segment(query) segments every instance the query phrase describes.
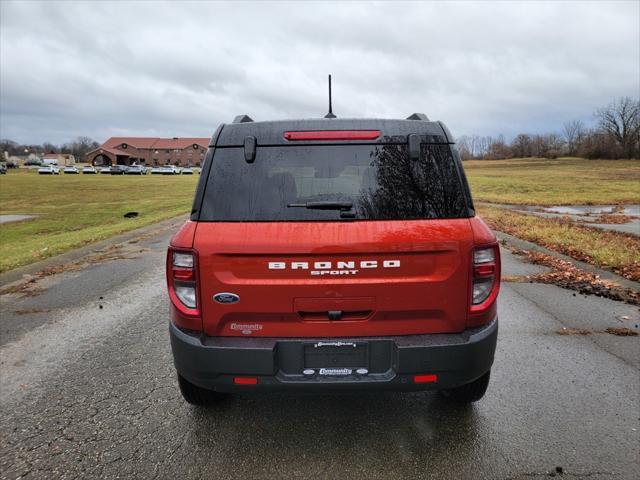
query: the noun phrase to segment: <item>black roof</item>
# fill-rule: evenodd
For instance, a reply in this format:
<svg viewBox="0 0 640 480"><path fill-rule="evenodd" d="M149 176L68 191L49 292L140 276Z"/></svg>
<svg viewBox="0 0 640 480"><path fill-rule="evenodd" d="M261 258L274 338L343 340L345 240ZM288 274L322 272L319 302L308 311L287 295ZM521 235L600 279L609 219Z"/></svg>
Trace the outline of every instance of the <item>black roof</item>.
<svg viewBox="0 0 640 480"><path fill-rule="evenodd" d="M216 134L211 138L210 146L226 147L231 146L243 146L245 138L249 136L255 137L258 146L295 144L332 143L325 141L289 141L284 139L284 133L288 131L339 130L380 130L381 136L374 140L340 141L340 143L406 143L408 134L417 134L421 136L421 141L427 143L454 143L449 131L442 122L413 119L400 120L392 119L327 119L323 118L294 120L270 121L254 122L248 117L242 115L244 121L235 123L221 125L221 131L216 144Z"/></svg>

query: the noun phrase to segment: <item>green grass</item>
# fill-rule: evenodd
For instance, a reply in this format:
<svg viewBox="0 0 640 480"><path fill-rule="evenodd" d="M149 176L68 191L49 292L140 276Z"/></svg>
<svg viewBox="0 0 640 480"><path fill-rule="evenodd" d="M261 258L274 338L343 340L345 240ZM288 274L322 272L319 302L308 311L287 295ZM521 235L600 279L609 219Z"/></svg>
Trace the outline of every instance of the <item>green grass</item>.
<svg viewBox="0 0 640 480"><path fill-rule="evenodd" d="M0 228L0 273L51 256L64 252L79 246L189 212L198 176L150 176L69 175L49 176L39 176L33 171L11 171L0 177L0 214L38 214L38 218L27 221L2 224ZM129 211L140 212L137 218L127 219L122 216Z"/></svg>
<svg viewBox="0 0 640 480"><path fill-rule="evenodd" d="M477 160L464 162L464 167L471 187L474 200L487 202L507 204L551 205L640 203L640 160L590 160L575 158L562 158L553 160L532 158L505 160Z"/></svg>
<svg viewBox="0 0 640 480"><path fill-rule="evenodd" d="M577 259L604 268L610 269L632 280L640 281L640 239L630 235L577 226L573 222L560 219L549 219L517 213L503 208L482 206L478 209L480 215L492 229L504 232L549 248Z"/></svg>

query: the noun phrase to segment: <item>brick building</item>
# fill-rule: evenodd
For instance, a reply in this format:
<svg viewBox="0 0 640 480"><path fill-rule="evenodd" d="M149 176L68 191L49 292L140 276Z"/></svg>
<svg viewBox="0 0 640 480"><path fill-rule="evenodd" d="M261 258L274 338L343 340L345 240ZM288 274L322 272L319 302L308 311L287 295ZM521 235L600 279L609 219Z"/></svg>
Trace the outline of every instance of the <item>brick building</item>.
<svg viewBox="0 0 640 480"><path fill-rule="evenodd" d="M96 166L105 165L123 165L140 164L149 166L170 164L182 166L200 166L204 158L209 142L209 138L181 138L135 137L111 137L100 147L87 153L85 158L86 162Z"/></svg>

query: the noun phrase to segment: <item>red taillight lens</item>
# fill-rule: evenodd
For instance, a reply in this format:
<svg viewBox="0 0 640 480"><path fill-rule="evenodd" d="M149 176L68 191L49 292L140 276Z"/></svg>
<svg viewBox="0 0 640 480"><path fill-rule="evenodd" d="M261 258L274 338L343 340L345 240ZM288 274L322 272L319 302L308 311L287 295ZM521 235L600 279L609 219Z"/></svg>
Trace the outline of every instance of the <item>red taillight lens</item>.
<svg viewBox="0 0 640 480"><path fill-rule="evenodd" d="M167 279L169 294L175 310L173 315L174 321L177 325L194 330L201 329L201 324L198 295L197 260L196 252L190 251L177 250L170 247L168 254L167 261Z"/></svg>
<svg viewBox="0 0 640 480"><path fill-rule="evenodd" d="M194 273L192 268L186 269L188 268L173 267L173 275L176 280L188 281L193 280L194 280Z"/></svg>
<svg viewBox="0 0 640 480"><path fill-rule="evenodd" d="M499 285L499 253L497 245L482 247L478 247L473 251L472 260L473 264L472 269L472 280L471 303L470 310L473 312L479 312L484 310L490 306L497 296Z"/></svg>
<svg viewBox="0 0 640 480"><path fill-rule="evenodd" d="M485 265L475 265L474 268L474 276L478 277L479 276L486 276L493 275L495 271L495 265L493 264L487 264Z"/></svg>
<svg viewBox="0 0 640 480"><path fill-rule="evenodd" d="M291 141L318 140L322 141L337 140L374 140L380 137L380 130L323 130L321 131L290 131L284 132L284 139Z"/></svg>

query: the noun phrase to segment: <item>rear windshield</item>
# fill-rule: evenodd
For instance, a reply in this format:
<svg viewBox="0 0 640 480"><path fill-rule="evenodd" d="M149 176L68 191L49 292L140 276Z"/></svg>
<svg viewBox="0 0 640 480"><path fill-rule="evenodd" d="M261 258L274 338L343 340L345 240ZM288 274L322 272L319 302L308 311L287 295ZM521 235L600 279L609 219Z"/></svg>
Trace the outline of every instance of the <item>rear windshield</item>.
<svg viewBox="0 0 640 480"><path fill-rule="evenodd" d="M463 186L449 145L422 144L420 160L409 159L407 145L396 144L382 145L368 145L277 146L257 148L255 162L250 164L245 161L243 148L229 147L216 149L202 204L200 221L278 221L391 220L451 218L468 217Z"/></svg>

